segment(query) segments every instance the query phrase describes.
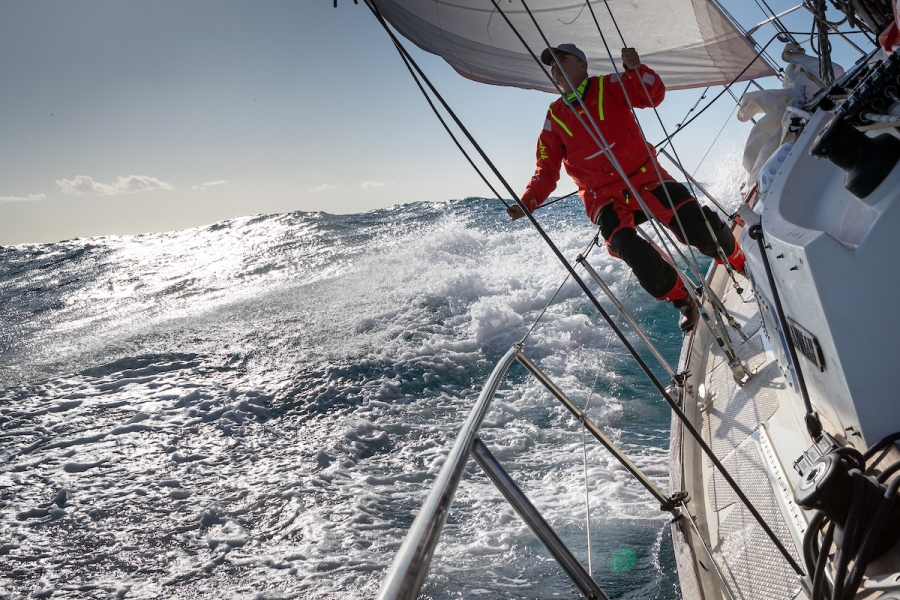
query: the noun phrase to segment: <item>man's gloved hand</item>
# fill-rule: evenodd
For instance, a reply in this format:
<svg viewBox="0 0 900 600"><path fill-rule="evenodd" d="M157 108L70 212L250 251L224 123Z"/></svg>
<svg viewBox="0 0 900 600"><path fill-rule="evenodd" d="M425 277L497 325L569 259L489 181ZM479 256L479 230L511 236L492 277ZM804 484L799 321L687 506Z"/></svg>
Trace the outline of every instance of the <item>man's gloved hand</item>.
<svg viewBox="0 0 900 600"><path fill-rule="evenodd" d="M516 220L526 215L522 208L517 204L513 204L507 207L507 212L509 216L510 216L512 220Z"/></svg>
<svg viewBox="0 0 900 600"><path fill-rule="evenodd" d="M623 48L621 54L625 70L633 70L638 69L641 64L640 58L637 52L634 48Z"/></svg>

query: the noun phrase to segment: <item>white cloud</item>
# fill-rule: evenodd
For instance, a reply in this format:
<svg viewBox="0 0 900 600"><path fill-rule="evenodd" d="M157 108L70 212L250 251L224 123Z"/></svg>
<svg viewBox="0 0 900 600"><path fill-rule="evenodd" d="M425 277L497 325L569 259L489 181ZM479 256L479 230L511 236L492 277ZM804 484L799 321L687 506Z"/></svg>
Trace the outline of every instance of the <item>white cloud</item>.
<svg viewBox="0 0 900 600"><path fill-rule="evenodd" d="M228 180L215 180L211 181L201 184L203 185L195 185L191 186L191 190L205 190L209 186L216 186L226 184L230 181Z"/></svg>
<svg viewBox="0 0 900 600"><path fill-rule="evenodd" d="M42 200L46 199L46 195L42 193L38 194L30 194L26 196L0 196L0 203L9 202L22 202Z"/></svg>
<svg viewBox="0 0 900 600"><path fill-rule="evenodd" d="M309 190L309 191L314 193L317 192L325 191L325 190L333 188L338 187L337 185L326 184L322 184L318 186Z"/></svg>
<svg viewBox="0 0 900 600"><path fill-rule="evenodd" d="M388 183L384 182L370 181L365 181L359 186L362 188L375 187L379 187L388 185L393 182Z"/></svg>
<svg viewBox="0 0 900 600"><path fill-rule="evenodd" d="M77 195L86 194L111 195L135 193L157 189L168 190L172 189L171 184L161 181L155 177L132 175L125 177L119 176L116 182L109 184L94 182L90 176L79 175L73 180L62 179L56 181L64 193L69 193Z"/></svg>

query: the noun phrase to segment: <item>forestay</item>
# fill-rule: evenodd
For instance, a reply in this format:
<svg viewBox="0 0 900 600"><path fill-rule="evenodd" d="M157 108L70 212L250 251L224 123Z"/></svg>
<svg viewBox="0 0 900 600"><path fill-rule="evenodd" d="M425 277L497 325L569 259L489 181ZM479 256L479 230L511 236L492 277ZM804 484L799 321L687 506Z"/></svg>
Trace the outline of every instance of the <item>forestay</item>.
<svg viewBox="0 0 900 600"><path fill-rule="evenodd" d="M756 56L755 49L715 5L707 0L609 0L609 7L628 45L637 48L643 61L661 75L669 89L681 89L730 83ZM464 77L484 83L556 92L548 80L491 0L373 0L384 16L400 33L426 51L439 55ZM585 0L533 0L527 4L552 44L574 43L586 53L592 74L611 73L613 69L591 13L591 7L616 57L621 43L606 6L599 0L592 0L590 8ZM500 7L537 56L545 46L520 0L499 0ZM746 80L773 75L772 68L760 58L739 79Z"/></svg>

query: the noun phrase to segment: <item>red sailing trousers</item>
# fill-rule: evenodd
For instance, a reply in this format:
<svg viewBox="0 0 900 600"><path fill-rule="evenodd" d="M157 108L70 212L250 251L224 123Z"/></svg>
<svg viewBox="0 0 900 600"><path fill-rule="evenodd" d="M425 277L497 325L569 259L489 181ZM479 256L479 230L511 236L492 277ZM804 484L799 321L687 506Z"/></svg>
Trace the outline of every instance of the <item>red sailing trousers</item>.
<svg viewBox="0 0 900 600"><path fill-rule="evenodd" d="M645 290L659 300L675 301L687 297L687 291L675 270L651 244L637 234L635 226L647 221L648 217L628 190L623 190L621 196L603 206L596 218L610 254L624 260L632 269L639 282ZM721 263L716 246L716 241L721 246L731 266L740 271L744 265L744 255L728 227L714 211L700 205L683 184L669 181L655 187L648 185L636 186L644 202L653 214L675 234L679 241L695 246L702 253ZM704 221L704 214L709 226Z"/></svg>

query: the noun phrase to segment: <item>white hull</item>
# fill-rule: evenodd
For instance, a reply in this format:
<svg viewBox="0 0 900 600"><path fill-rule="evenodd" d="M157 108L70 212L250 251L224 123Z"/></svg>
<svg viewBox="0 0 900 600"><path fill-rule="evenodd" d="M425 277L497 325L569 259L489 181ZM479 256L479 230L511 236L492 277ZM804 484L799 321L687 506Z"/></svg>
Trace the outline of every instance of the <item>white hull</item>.
<svg viewBox="0 0 900 600"><path fill-rule="evenodd" d="M900 403L897 398L894 341L898 328L896 300L900 294L900 236L900 166L864 202L843 188L844 172L831 162L810 157L809 149L832 115L822 111L814 115L790 152L756 214L745 210L744 217L762 222L768 257L785 315L814 337L822 352L809 358L798 351L797 366L804 376L812 405L828 435L860 451L900 428ZM812 444L805 421L806 411L786 344L790 343L780 327L773 295L757 243L745 233L741 236L752 281L737 279L745 288L742 299L724 269L714 267L709 274L711 289L721 297L749 339L744 342L732 331L738 357L754 376L742 386L736 385L724 356L707 327L699 324L684 345L679 370L690 372L679 398L686 414L798 563L803 564L802 541L813 512L797 506L792 495L802 477L793 465ZM671 488L689 491L696 529L682 517L671 526L684 598L808 599L808 584L804 584L692 439L685 436L679 421L672 419ZM900 585L881 580L900 569L896 546L881 560L870 564L858 598L877 598ZM887 465L900 458L896 448L883 460ZM864 591L877 583L880 591Z"/></svg>

